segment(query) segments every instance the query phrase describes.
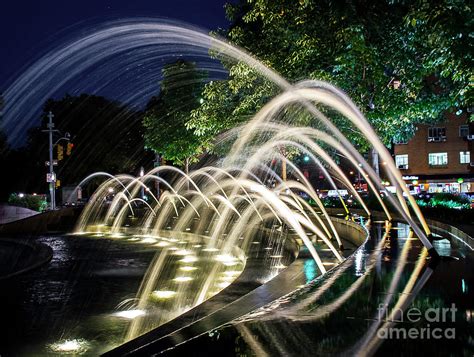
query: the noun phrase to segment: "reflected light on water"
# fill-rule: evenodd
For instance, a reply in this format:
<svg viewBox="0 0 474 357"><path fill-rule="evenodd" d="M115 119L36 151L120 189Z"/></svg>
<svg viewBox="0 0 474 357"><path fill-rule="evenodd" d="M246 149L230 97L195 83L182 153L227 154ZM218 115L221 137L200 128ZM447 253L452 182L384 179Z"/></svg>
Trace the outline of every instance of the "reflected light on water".
<svg viewBox="0 0 474 357"><path fill-rule="evenodd" d="M69 339L71 340L66 340L55 343L49 345L49 349L54 352L59 352L63 354L81 354L87 351L89 345L87 341L83 339Z"/></svg>

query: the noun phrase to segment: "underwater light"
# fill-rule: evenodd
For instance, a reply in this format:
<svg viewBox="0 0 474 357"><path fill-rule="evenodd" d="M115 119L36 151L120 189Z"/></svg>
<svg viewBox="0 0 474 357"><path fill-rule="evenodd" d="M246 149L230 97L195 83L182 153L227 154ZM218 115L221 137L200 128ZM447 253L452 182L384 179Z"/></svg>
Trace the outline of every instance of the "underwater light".
<svg viewBox="0 0 474 357"><path fill-rule="evenodd" d="M159 299L168 299L176 295L176 292L174 291L158 290L152 292L152 296Z"/></svg>
<svg viewBox="0 0 474 357"><path fill-rule="evenodd" d="M181 277L177 277L174 279L173 280L177 282L187 282L193 280L193 278L189 277L179 276Z"/></svg>
<svg viewBox="0 0 474 357"><path fill-rule="evenodd" d="M215 252L220 250L216 248L206 248L201 251L210 252Z"/></svg>
<svg viewBox="0 0 474 357"><path fill-rule="evenodd" d="M188 250L182 249L174 252L175 255L179 255L183 256L190 255L192 252Z"/></svg>
<svg viewBox="0 0 474 357"><path fill-rule="evenodd" d="M113 315L119 317L123 318L132 319L133 319L137 317L145 315L145 311L137 309L133 310L127 310L118 312Z"/></svg>
<svg viewBox="0 0 474 357"><path fill-rule="evenodd" d="M179 261L185 263L190 263L195 262L199 259L198 258L194 256L187 256L185 257Z"/></svg>
<svg viewBox="0 0 474 357"><path fill-rule="evenodd" d="M183 266L185 267L181 267L180 270L185 271L193 271L198 269L196 267L188 266Z"/></svg>
<svg viewBox="0 0 474 357"><path fill-rule="evenodd" d="M145 238L141 240L141 243L155 243L158 241L154 238Z"/></svg>
<svg viewBox="0 0 474 357"><path fill-rule="evenodd" d="M240 275L241 273L241 271L226 271L222 274L229 276L233 276Z"/></svg>
<svg viewBox="0 0 474 357"><path fill-rule="evenodd" d="M224 263L229 262L233 262L237 259L231 255L227 254L222 254L224 255L217 255L215 258L216 260Z"/></svg>
<svg viewBox="0 0 474 357"><path fill-rule="evenodd" d="M228 254L225 254L221 255L217 255L215 259L220 262L227 266L232 266L238 264L238 260L234 257Z"/></svg>

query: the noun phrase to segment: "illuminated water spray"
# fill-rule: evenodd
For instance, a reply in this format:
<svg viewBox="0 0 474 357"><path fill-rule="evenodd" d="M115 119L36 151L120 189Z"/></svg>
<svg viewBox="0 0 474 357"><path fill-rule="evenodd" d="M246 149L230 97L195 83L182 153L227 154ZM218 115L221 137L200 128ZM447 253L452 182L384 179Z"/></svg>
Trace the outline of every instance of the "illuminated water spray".
<svg viewBox="0 0 474 357"><path fill-rule="evenodd" d="M292 84L246 52L206 33L174 23L149 19L115 21L102 25L85 35L78 36L53 49L35 63L7 89L4 95L6 104L4 126L12 136L20 132L28 125L24 118L32 118L43 102L71 81L79 91L95 85L97 92L112 84L119 74L138 67L148 75L137 78L132 87L124 88L120 101L133 104L139 99L152 96L159 78L158 62L180 51L193 58L209 58L209 50L230 61L244 63L280 89L280 93L268 103L245 124L229 132L225 137L234 140L230 153L217 165L200 168L188 174L171 166L158 167L139 177L94 173L78 185L83 187L91 179L103 176L105 180L91 197L78 222L77 233L91 232L119 238L126 234L136 234L136 241L157 245L160 250L148 270L135 300L133 308L119 316L133 320L126 339L130 339L149 329L149 319L163 323L209 298L230 284L243 270L248 249L255 243L256 230L272 231L275 247L281 247L290 229L303 243L316 263L321 275L327 271L320 251L329 251L334 262L342 262L343 242L318 194L300 170L286 157L281 154L281 147L290 148L306 156L319 167L328 185L336 191L349 218L350 209L338 190L347 189L370 218L370 210L335 159L335 153L347 158L354 170L362 174L388 220L393 218L379 192L384 192L390 204L410 225L416 235L432 254L437 255L428 239L430 231L415 201L410 195L389 153L361 112L342 91L325 82L308 80ZM356 148L340 130L323 108L329 108L343 118L372 145L386 164L384 170L399 193L395 196L385 191L382 181ZM275 160L287 163L290 175L286 181L272 165ZM223 74L210 59L206 67L211 77ZM312 127L298 125L298 115L311 116ZM162 303L160 314L149 317L154 300ZM93 69L96 75L86 84L80 75ZM207 276L197 286L195 274L204 269ZM296 103L299 109L290 121L284 114L291 111ZM156 181L165 190L161 195L152 190ZM281 263L274 258L274 269L281 269ZM307 198L311 199L316 205L309 205ZM277 184L268 185L269 178ZM408 197L409 207L402 194ZM147 200L141 196L146 191Z"/></svg>

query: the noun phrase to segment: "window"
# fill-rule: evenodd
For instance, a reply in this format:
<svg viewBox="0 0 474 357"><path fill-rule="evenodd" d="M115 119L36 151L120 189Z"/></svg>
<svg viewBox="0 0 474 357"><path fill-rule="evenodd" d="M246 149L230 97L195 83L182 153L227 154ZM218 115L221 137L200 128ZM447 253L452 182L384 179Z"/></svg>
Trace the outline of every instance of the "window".
<svg viewBox="0 0 474 357"><path fill-rule="evenodd" d="M428 130L428 142L433 142L446 141L446 128L444 127L430 127Z"/></svg>
<svg viewBox="0 0 474 357"><path fill-rule="evenodd" d="M459 136L461 137L465 137L469 136L469 126L467 125L460 125L459 130Z"/></svg>
<svg viewBox="0 0 474 357"><path fill-rule="evenodd" d="M470 162L470 151L461 151L460 154L460 163L463 164L469 164Z"/></svg>
<svg viewBox="0 0 474 357"><path fill-rule="evenodd" d="M448 156L446 152L442 152L444 153L429 153L429 157L428 158L430 167L431 166L446 166L448 162Z"/></svg>
<svg viewBox="0 0 474 357"><path fill-rule="evenodd" d="M408 154L404 154L400 155L396 155L395 158L395 163L397 168L400 169L408 169Z"/></svg>

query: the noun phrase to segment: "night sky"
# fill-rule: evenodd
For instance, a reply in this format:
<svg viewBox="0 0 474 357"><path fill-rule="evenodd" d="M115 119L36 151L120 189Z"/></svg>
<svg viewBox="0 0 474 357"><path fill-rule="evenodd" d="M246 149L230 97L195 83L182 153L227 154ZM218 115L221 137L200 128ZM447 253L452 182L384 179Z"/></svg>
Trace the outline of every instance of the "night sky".
<svg viewBox="0 0 474 357"><path fill-rule="evenodd" d="M3 2L0 13L0 92L5 90L6 82L14 78L26 64L57 37L59 33L79 27L85 22L106 20L136 16L162 17L186 22L210 30L214 30L220 27L224 28L228 26L223 5L230 1L222 0L84 0L79 1L59 0L16 0Z"/></svg>

